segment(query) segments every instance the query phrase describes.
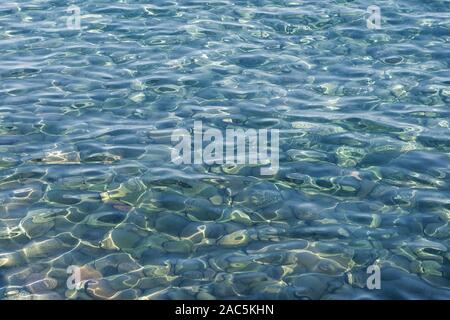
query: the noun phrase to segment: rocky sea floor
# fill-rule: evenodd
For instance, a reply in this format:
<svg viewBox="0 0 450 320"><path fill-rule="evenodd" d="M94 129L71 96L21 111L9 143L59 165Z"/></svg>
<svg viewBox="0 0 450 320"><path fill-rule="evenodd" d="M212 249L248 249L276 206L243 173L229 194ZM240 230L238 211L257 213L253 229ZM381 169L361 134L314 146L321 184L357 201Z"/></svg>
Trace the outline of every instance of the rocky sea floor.
<svg viewBox="0 0 450 320"><path fill-rule="evenodd" d="M1 1L0 12L0 299L450 299L450 2L442 0L356 1L285 1L265 0L243 1L139 1L71 1L80 8L81 30L69 30L66 26L68 1L50 0ZM280 130L280 169L276 175L261 177L259 165L175 165L171 160L171 134L175 128L191 128L196 120L211 128L276 129ZM366 29L367 7L376 3L381 9L381 29ZM381 269L381 289L367 289L367 268L373 264ZM83 285L79 289L68 286L71 266L76 268Z"/></svg>

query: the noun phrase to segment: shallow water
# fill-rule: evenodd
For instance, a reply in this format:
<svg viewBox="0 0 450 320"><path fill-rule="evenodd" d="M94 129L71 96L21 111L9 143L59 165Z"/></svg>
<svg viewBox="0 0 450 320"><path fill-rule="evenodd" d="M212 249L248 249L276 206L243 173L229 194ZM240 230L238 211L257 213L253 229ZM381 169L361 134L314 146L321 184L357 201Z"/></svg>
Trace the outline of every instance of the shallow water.
<svg viewBox="0 0 450 320"><path fill-rule="evenodd" d="M67 1L3 0L0 9L0 299L183 299L450 299L450 157L449 110L450 102L450 1L257 1L115 1L71 1L81 8L81 30L67 30ZM273 176L260 176L258 166L176 165L171 162L171 132L176 128L192 128L195 119L215 128L280 129L280 170ZM374 3L381 7L381 29L368 30L366 8ZM367 268L375 264L381 268L381 289L367 289ZM76 290L67 287L68 267L77 266L85 286Z"/></svg>

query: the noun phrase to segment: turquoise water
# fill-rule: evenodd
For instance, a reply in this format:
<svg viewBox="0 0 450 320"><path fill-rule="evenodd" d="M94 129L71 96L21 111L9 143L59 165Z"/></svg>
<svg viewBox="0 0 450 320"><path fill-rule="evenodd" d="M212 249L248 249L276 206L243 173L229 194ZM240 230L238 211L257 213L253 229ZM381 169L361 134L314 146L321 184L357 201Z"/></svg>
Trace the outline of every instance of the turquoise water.
<svg viewBox="0 0 450 320"><path fill-rule="evenodd" d="M0 12L0 299L437 299L450 299L450 131L450 1L389 1L257 1L136 1L86 1L2 0ZM175 165L171 160L171 132L177 128L192 128L194 120L213 128L278 129L280 133L280 170L273 176L260 176L259 167L247 165ZM367 9L371 4L381 7L381 29L367 29ZM80 30L67 29L67 8L71 3L80 7ZM367 288L368 266L377 265L381 273L381 290ZM83 282L80 288L69 288L70 266L76 267Z"/></svg>

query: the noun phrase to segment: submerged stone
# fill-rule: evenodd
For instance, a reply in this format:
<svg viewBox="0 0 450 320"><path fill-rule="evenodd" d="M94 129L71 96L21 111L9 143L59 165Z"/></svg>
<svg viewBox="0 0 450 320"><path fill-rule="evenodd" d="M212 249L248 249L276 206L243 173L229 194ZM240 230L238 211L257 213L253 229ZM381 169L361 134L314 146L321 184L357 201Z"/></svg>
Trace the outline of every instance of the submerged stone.
<svg viewBox="0 0 450 320"><path fill-rule="evenodd" d="M230 234L223 236L218 242L219 245L226 246L239 246L247 244L250 241L248 233L246 230L239 230Z"/></svg>
<svg viewBox="0 0 450 320"><path fill-rule="evenodd" d="M157 231L168 234L176 236L180 236L182 232L190 223L188 219L183 216L177 214L169 213L165 213L160 216L155 222L154 226Z"/></svg>

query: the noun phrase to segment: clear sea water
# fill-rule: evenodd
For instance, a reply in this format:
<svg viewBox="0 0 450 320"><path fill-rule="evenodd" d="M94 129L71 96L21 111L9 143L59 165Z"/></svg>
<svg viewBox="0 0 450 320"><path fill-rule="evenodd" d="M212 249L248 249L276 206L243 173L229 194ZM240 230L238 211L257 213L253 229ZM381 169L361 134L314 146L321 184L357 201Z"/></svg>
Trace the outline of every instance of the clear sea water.
<svg viewBox="0 0 450 320"><path fill-rule="evenodd" d="M450 0L349 1L275 0L108 1L2 0L0 4L0 299L450 299L450 116ZM280 129L280 171L274 176L260 176L258 166L176 165L171 162L171 132L177 128L190 128L197 119L212 128ZM67 29L68 5L80 6L81 31ZM372 4L381 9L381 29L367 29L367 9ZM381 289L368 290L367 268L372 265L380 266ZM80 288L68 288L69 266L77 267L83 284Z"/></svg>

